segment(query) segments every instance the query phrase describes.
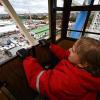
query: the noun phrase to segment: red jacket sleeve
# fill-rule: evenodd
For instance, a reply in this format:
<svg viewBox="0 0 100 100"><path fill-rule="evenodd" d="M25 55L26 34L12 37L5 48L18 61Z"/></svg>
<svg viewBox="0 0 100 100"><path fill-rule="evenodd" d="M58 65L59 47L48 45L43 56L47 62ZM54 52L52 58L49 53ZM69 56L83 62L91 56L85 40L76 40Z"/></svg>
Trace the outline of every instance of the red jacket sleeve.
<svg viewBox="0 0 100 100"><path fill-rule="evenodd" d="M36 79L38 74L43 70L42 66L38 63L37 59L34 58L30 56L26 58L25 58L23 62L25 73L30 87L33 87L31 88L36 89Z"/></svg>
<svg viewBox="0 0 100 100"><path fill-rule="evenodd" d="M54 69L50 70L45 70L43 71L42 67L40 65L37 60L31 57L27 57L24 61L23 63L24 65L25 74L26 74L29 85L32 89L37 90L39 92L41 93L39 94L46 95L48 97L49 97L50 100L57 100L59 99L56 99L60 97L57 95L61 95L62 97L63 93L62 91L61 93L61 90L65 90L65 88L68 93L69 91L70 86L72 88L73 86L73 88L72 91L73 89L72 93L77 93L76 90L78 89L74 88L73 84L69 84L74 82L74 80L72 80L71 76L74 76L70 74L70 75L66 75L64 71L66 70L65 61L67 61L63 59L63 61L62 59L58 65L57 63L57 65ZM67 71L68 73L68 74L71 72ZM65 85L62 84L66 84L66 88ZM69 67L68 70L70 69ZM44 73L41 73L42 72ZM69 77L66 77L67 76Z"/></svg>
<svg viewBox="0 0 100 100"><path fill-rule="evenodd" d="M45 95L49 97L52 97L54 94L54 89L55 91L57 87L58 89L58 84L56 87L55 80L56 78L56 82L59 84L60 81L62 81L58 79L60 78L56 75L59 74L59 71L52 70L48 70L47 72L47 70L43 70L43 69L36 59L31 57L30 55L28 58L27 56L26 60L25 58L23 62L25 72L28 82L29 86L33 89L38 91L39 92L43 95ZM40 73L43 72L43 74ZM53 90L53 91L51 90L52 88ZM38 78L38 82L37 80ZM51 100L53 100L52 98Z"/></svg>
<svg viewBox="0 0 100 100"><path fill-rule="evenodd" d="M61 81L60 79L59 81L59 77L62 77L62 75L61 75L58 77L58 76L60 73L60 71L55 70L57 69L50 70L46 71L48 70L43 70L43 69L36 59L31 57L32 56L26 57L28 58L24 59L23 63L25 72L29 85L32 89L36 90L42 94L43 95L45 95L49 97L52 99L51 100L55 100L51 98L56 98L54 97L56 96L52 96L55 95L55 91L57 92L56 88L57 89L60 89L58 88L62 86L59 85L61 85ZM43 72L43 74L40 73ZM38 78L38 82L37 80ZM56 83L57 81L57 85ZM61 79L63 78L60 78Z"/></svg>
<svg viewBox="0 0 100 100"><path fill-rule="evenodd" d="M54 44L51 44L50 47L50 49L54 55L60 59L67 58L68 57L70 53L69 50L65 50L59 46Z"/></svg>

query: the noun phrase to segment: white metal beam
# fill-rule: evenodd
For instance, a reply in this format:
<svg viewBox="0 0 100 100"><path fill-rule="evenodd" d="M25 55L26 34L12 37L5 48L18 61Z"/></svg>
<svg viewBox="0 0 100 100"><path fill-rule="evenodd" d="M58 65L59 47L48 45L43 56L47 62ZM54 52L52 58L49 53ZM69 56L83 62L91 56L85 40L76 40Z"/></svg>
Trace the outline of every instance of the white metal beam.
<svg viewBox="0 0 100 100"><path fill-rule="evenodd" d="M13 8L8 0L0 0L0 1L5 8L8 12L9 14L16 23L19 28L19 29L21 33L22 34L23 34L28 41L29 41L30 45L36 45L37 44L36 40L32 38L30 34L29 34L27 29L25 27L20 19L17 15L17 14Z"/></svg>

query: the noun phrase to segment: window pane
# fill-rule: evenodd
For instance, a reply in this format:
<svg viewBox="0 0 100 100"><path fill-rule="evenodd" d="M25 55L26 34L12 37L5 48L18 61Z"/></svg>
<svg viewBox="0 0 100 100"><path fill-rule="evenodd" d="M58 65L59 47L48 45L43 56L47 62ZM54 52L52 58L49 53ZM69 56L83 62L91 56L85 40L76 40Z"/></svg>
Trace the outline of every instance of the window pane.
<svg viewBox="0 0 100 100"><path fill-rule="evenodd" d="M48 0L42 0L44 1L38 0L30 0L30 2L27 0L17 0L13 1L14 0L10 1L12 5L22 20L23 23L28 30L30 34L31 34L34 39L39 40L45 38L45 39L49 38L50 34L49 36L49 29L48 14Z"/></svg>
<svg viewBox="0 0 100 100"><path fill-rule="evenodd" d="M80 0L72 0L72 6L79 6L83 4L83 0L79 1Z"/></svg>
<svg viewBox="0 0 100 100"><path fill-rule="evenodd" d="M80 6L85 5L89 5L92 0L72 0L72 6ZM96 4L98 0L94 0L95 4Z"/></svg>
<svg viewBox="0 0 100 100"><path fill-rule="evenodd" d="M62 16L63 14L62 13L64 12L60 11L55 12L57 13L56 18L56 40L60 38L61 38L61 29L62 25L61 27L62 23Z"/></svg>
<svg viewBox="0 0 100 100"><path fill-rule="evenodd" d="M79 6L83 5L84 1L85 0L72 0L72 6ZM85 6L86 5L88 5L86 0Z"/></svg>
<svg viewBox="0 0 100 100"><path fill-rule="evenodd" d="M96 39L100 41L100 35L93 34L89 33L85 33L87 34L84 36Z"/></svg>
<svg viewBox="0 0 100 100"><path fill-rule="evenodd" d="M87 28L86 26L86 31L91 32L100 33L100 11L94 11L96 12L92 11L88 21Z"/></svg>
<svg viewBox="0 0 100 100"><path fill-rule="evenodd" d="M87 1L89 0L72 0L72 5L70 6L80 6L85 5L89 5L89 2L92 0ZM64 0L57 0L57 7L63 7Z"/></svg>
<svg viewBox="0 0 100 100"><path fill-rule="evenodd" d="M73 38L78 38L82 35L81 34L80 32L75 32L77 31L81 31L83 26L84 20L83 22L84 18L84 15L83 17L84 13L85 12L76 11L72 11L70 14L70 19L68 25L68 30L77 30L75 31L68 31L67 36ZM81 19L82 19L82 20L81 21Z"/></svg>
<svg viewBox="0 0 100 100"><path fill-rule="evenodd" d="M22 22L28 31L32 36L34 38L37 40L39 40L44 38L48 39L50 35L49 34L49 29L48 12L48 1L46 0L40 1L42 0L29 0L31 1L27 0L9 0L11 4L17 13L17 14L20 18ZM29 47L29 43L28 42L22 34L21 34L17 25L12 19L2 5L1 7L0 5L0 62L2 62L2 61L7 59L10 58L5 52L4 50L8 50L11 54L15 55L17 50L24 47L25 48Z"/></svg>
<svg viewBox="0 0 100 100"><path fill-rule="evenodd" d="M72 30L73 27L75 23L77 17L79 13L78 11L71 11L70 14L69 22L68 27L68 29Z"/></svg>
<svg viewBox="0 0 100 100"><path fill-rule="evenodd" d="M63 7L64 0L57 0L57 7Z"/></svg>
<svg viewBox="0 0 100 100"><path fill-rule="evenodd" d="M100 0L94 0L94 5L96 5L100 4Z"/></svg>

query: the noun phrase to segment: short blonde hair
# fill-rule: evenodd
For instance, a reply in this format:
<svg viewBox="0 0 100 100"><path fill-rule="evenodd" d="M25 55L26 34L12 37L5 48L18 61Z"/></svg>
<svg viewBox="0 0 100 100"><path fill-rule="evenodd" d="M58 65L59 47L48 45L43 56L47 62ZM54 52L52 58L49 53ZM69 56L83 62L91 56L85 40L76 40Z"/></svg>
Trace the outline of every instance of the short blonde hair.
<svg viewBox="0 0 100 100"><path fill-rule="evenodd" d="M100 41L96 40L92 38L86 37L84 37L80 39L76 42L76 49L78 56L79 54L81 64L87 63L88 65L88 67L86 69L90 72L95 76L100 76Z"/></svg>

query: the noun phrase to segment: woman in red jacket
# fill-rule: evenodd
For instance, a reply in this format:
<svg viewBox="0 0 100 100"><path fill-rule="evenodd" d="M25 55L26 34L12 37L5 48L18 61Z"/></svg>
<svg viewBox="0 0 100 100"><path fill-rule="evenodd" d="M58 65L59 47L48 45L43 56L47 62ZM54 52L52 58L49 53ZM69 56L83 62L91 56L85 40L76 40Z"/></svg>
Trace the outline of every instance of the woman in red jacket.
<svg viewBox="0 0 100 100"><path fill-rule="evenodd" d="M60 62L56 65L54 69L44 70L38 62L36 58L32 58L34 57L28 55L27 50L23 49L19 50L17 53L19 56L24 58L23 63L25 72L29 85L32 89L36 90L41 94L46 96L51 100L92 100L96 100L97 93L100 92L100 42L94 39L90 38L80 38L73 46L73 47L68 50L65 50L58 46L54 44L52 44L50 45L50 49L60 60Z"/></svg>

